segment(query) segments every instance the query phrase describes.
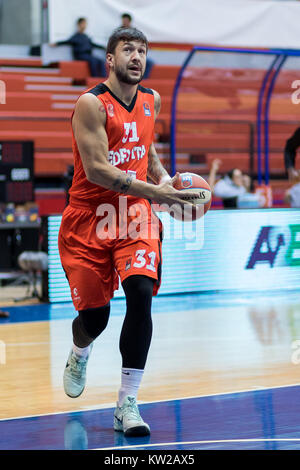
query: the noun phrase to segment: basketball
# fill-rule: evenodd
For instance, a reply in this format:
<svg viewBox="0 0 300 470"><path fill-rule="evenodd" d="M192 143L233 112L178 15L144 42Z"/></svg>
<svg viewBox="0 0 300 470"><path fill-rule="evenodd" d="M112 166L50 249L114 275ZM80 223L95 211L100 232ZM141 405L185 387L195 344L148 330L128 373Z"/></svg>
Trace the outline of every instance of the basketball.
<svg viewBox="0 0 300 470"><path fill-rule="evenodd" d="M206 180L199 175L187 172L180 174L180 178L176 184L175 182L174 188L178 190L189 190L194 191L195 189L200 191L200 197L192 200L198 207L192 207L188 206L184 211L179 208L178 209L170 210L169 214L177 220L190 221L198 219L205 215L205 214L209 209L211 205L212 196L210 187Z"/></svg>

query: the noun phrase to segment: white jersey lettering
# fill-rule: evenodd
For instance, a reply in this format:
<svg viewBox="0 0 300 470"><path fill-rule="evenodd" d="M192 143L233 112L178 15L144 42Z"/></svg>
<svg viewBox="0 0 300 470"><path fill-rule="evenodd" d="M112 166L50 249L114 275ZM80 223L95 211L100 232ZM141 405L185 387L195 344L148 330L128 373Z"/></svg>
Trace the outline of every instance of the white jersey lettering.
<svg viewBox="0 0 300 470"><path fill-rule="evenodd" d="M145 156L146 152L145 146L143 145L141 146L136 146L132 148L132 150L124 148L118 149L118 151L109 150L108 160L111 165L116 166L125 162L129 162L131 160L136 160L134 159L140 160Z"/></svg>

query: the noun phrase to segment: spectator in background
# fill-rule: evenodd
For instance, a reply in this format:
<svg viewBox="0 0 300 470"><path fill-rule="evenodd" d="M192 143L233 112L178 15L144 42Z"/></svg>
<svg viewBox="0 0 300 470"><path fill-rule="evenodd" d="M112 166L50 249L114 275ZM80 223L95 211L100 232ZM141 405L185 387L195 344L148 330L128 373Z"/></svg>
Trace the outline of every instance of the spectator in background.
<svg viewBox="0 0 300 470"><path fill-rule="evenodd" d="M221 198L223 203L224 208L256 208L261 207L265 204L265 200L260 195L252 193L252 184L251 179L248 175L244 175L240 169L234 168L216 182L217 174L222 162L218 159L215 159L212 163L208 179L208 182L215 196Z"/></svg>
<svg viewBox="0 0 300 470"><path fill-rule="evenodd" d="M290 207L295 208L300 208L300 175L298 171L298 178L293 177L293 181L297 182L290 188L286 191L284 199L286 203L290 205Z"/></svg>
<svg viewBox="0 0 300 470"><path fill-rule="evenodd" d="M284 159L285 167L287 171L288 175L290 181L299 181L300 171L295 169L296 152L300 145L300 127L296 129L296 130L292 136L287 140L284 151Z"/></svg>
<svg viewBox="0 0 300 470"><path fill-rule="evenodd" d="M125 28L129 28L131 27L132 19L131 15L128 13L123 13L121 16L121 27Z"/></svg>
<svg viewBox="0 0 300 470"><path fill-rule="evenodd" d="M50 45L53 47L64 45L70 45L72 49L74 60L80 60L89 62L91 76L98 77L106 77L105 59L104 61L98 57L93 56L92 53L93 48L98 48L104 50L106 49L103 46L93 43L89 36L85 34L85 32L87 25L87 20L84 18L79 18L77 21L77 32L67 40L58 42Z"/></svg>
<svg viewBox="0 0 300 470"><path fill-rule="evenodd" d="M128 13L123 13L121 16L121 26L119 27L126 28L131 28L132 26L132 16ZM154 64L153 60L150 59L148 55L147 56L146 67L143 79L149 78L151 71L154 65Z"/></svg>

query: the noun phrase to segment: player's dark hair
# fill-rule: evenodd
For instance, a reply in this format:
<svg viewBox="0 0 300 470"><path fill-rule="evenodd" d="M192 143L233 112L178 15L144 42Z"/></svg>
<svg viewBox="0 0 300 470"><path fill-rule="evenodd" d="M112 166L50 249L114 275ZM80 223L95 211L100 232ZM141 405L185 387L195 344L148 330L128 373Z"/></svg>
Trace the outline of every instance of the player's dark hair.
<svg viewBox="0 0 300 470"><path fill-rule="evenodd" d="M117 46L120 41L138 41L144 43L146 46L147 51L148 49L148 41L146 37L142 32L135 28L129 28L119 27L113 32L109 39L107 44L106 53L114 54L115 50Z"/></svg>
<svg viewBox="0 0 300 470"><path fill-rule="evenodd" d="M225 176L229 177L232 181L234 172L237 168L233 168L224 175ZM250 192L253 192L255 188L254 181L252 177L250 175Z"/></svg>
<svg viewBox="0 0 300 470"><path fill-rule="evenodd" d="M77 24L78 25L84 21L86 21L86 18L82 17L80 17L79 19L78 17Z"/></svg>
<svg viewBox="0 0 300 470"><path fill-rule="evenodd" d="M128 18L131 23L132 19L132 16L128 13L123 13L121 16L122 20L124 18Z"/></svg>
<svg viewBox="0 0 300 470"><path fill-rule="evenodd" d="M234 170L235 172L235 168L232 169L226 173L226 177L227 175L232 181Z"/></svg>

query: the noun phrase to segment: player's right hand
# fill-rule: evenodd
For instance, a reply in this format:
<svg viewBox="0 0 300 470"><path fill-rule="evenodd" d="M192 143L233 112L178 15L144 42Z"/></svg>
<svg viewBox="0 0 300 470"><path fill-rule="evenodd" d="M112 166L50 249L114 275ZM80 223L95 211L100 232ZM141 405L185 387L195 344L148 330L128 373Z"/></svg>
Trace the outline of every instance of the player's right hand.
<svg viewBox="0 0 300 470"><path fill-rule="evenodd" d="M196 199L200 197L199 190L191 191L193 190L178 190L174 187L180 178L180 173L177 172L174 177L170 180L161 184L155 186L155 202L159 204L165 204L171 206L174 204L179 204L182 208L186 205L197 206L193 203L193 199Z"/></svg>

